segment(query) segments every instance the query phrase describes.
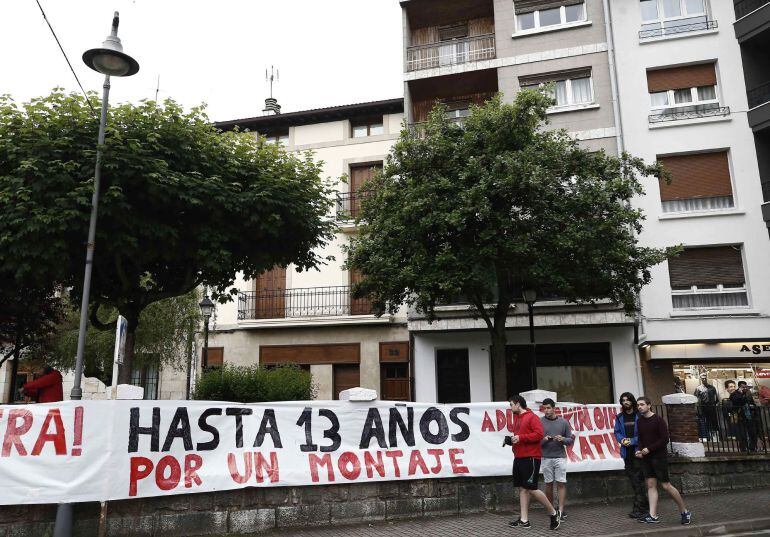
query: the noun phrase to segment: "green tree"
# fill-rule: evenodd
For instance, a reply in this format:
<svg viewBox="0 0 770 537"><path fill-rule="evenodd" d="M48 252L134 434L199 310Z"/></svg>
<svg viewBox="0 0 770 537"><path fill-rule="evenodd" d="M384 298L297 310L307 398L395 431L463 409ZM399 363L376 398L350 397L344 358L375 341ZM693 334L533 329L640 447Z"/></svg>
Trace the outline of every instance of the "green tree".
<svg viewBox="0 0 770 537"><path fill-rule="evenodd" d="M494 366L498 372L504 367L506 339L505 321L523 289L534 288L542 296L560 296L574 302L594 302L599 298L611 299L633 312L637 293L650 279L649 269L675 251L639 247L636 236L642 229L643 213L630 205L632 197L644 195L639 176L661 176L662 169L625 154L618 158L582 149L566 132L545 129L546 111L553 101L542 91L521 91L512 104L503 104L498 97L471 111L461 127L451 123L437 106L420 132L405 130L389 155L382 174L367 185L371 195L364 200L358 237L350 242L347 264L366 276L354 289L357 296L369 296L377 310L393 312L406 303L433 319L435 306L462 297L471 303L474 315L482 318L489 332ZM498 382L494 396L504 396L505 387Z"/></svg>
<svg viewBox="0 0 770 537"><path fill-rule="evenodd" d="M108 118L89 318L101 327L96 311L114 309L128 319L126 360L119 379L127 383L131 370L135 335L142 311L157 301L183 295L205 283L221 301L229 299L237 272L248 279L275 265L293 264L301 271L325 262L316 252L331 238L334 225L326 216L331 203L330 186L320 178L320 165L308 154L300 159L247 133L218 131L211 125L202 107L186 111L169 99L162 104L149 101L112 107ZM18 106L7 97L0 97L0 266L11 267L12 280L19 282L45 274L47 279L72 288L72 301L79 302L92 189L98 121L81 96L55 91L50 95Z"/></svg>

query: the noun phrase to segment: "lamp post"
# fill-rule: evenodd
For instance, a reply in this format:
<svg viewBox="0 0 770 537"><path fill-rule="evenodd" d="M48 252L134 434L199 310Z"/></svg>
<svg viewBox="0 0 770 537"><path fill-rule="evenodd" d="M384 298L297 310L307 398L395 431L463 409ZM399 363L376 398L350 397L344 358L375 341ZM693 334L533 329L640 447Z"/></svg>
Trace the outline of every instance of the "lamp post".
<svg viewBox="0 0 770 537"><path fill-rule="evenodd" d="M211 316L216 305L209 298L208 294L206 294L198 305L204 318L204 337L203 360L203 370L205 371L208 366L208 344L209 322Z"/></svg>
<svg viewBox="0 0 770 537"><path fill-rule="evenodd" d="M88 67L104 75L102 105L98 135L91 211L86 252L86 257L74 377L74 383L70 395L71 399L79 401L82 397L81 378L82 376L92 270L95 245L95 237L99 198L102 161L102 149L105 139L105 134L111 76L130 76L138 72L140 66L133 58L122 52L122 45L117 35L119 23L119 14L115 11L112 22L111 33L105 40L100 48L90 49L83 54L82 59ZM73 504L58 504L53 537L71 537L73 528Z"/></svg>
<svg viewBox="0 0 770 537"><path fill-rule="evenodd" d="M537 362L536 347L534 331L534 307L537 297L536 291L532 289L525 289L522 294L523 300L528 305L529 328L530 340L532 357L531 372L531 382L533 390L537 388Z"/></svg>

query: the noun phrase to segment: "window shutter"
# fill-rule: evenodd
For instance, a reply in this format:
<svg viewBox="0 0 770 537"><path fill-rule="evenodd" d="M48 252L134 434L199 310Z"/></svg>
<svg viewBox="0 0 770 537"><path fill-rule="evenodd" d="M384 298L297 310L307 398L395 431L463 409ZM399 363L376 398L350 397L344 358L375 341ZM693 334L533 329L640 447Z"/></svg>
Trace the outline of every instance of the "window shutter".
<svg viewBox="0 0 770 537"><path fill-rule="evenodd" d="M541 10L559 7L563 6L583 4L585 0L515 0L514 10L517 15L520 14L529 13L537 10Z"/></svg>
<svg viewBox="0 0 770 537"><path fill-rule="evenodd" d="M695 285L703 286L724 285L743 285L745 281L740 248L731 246L720 246L722 247L688 248L676 257L668 260L671 288L688 287Z"/></svg>
<svg viewBox="0 0 770 537"><path fill-rule="evenodd" d="M440 41L445 41L455 39L464 38L468 36L468 23L458 24L449 26L439 27L439 33Z"/></svg>
<svg viewBox="0 0 770 537"><path fill-rule="evenodd" d="M519 77L519 83L521 87L531 86L570 79L584 78L591 76L591 67L586 68L578 68L555 72L552 72L529 75Z"/></svg>
<svg viewBox="0 0 770 537"><path fill-rule="evenodd" d="M678 200L705 197L732 196L731 181L727 156L727 152L717 152L700 154L663 157L659 160L672 176L671 183L667 184L664 180L660 180L660 192L662 201Z"/></svg>
<svg viewBox="0 0 770 537"><path fill-rule="evenodd" d="M223 364L223 347L209 347L207 350L207 361L208 367L221 367ZM202 348L202 358L204 352Z"/></svg>
<svg viewBox="0 0 770 537"><path fill-rule="evenodd" d="M650 93L662 91L713 85L717 83L714 63L702 64L647 71L648 89Z"/></svg>

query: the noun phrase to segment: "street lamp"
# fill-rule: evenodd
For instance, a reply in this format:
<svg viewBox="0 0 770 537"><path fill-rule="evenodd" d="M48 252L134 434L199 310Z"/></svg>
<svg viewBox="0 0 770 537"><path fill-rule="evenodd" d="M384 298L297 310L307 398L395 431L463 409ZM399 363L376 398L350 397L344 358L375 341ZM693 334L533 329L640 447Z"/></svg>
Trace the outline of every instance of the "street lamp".
<svg viewBox="0 0 770 537"><path fill-rule="evenodd" d="M103 43L102 47L89 50L83 54L83 60L88 67L105 75L103 91L101 114L98 136L91 211L86 254L86 259L80 317L74 381L73 387L70 395L71 399L78 400L82 398L81 380L82 375L92 271L95 245L95 237L100 187L102 160L102 148L104 144L110 84L110 76L130 76L139 71L139 65L135 60L123 52L120 40L117 36L119 21L119 14L115 11L112 23L111 33Z"/></svg>
<svg viewBox="0 0 770 537"><path fill-rule="evenodd" d="M537 379L536 375L537 363L536 348L534 330L534 306L537 296L536 290L530 289L525 289L522 294L523 300L528 305L529 328L532 359L531 372L531 382L533 390L537 388Z"/></svg>
<svg viewBox="0 0 770 537"><path fill-rule="evenodd" d="M198 305L204 318L204 337L203 360L203 368L205 372L208 366L207 352L208 354L208 343L209 321L215 307L215 305L209 298L208 294L206 294Z"/></svg>
<svg viewBox="0 0 770 537"><path fill-rule="evenodd" d="M111 33L103 43L102 47L89 50L83 54L83 60L89 68L105 75L97 146L91 211L86 252L86 259L80 317L73 387L70 394L72 400L82 400L81 376L82 377L92 271L101 174L102 148L104 144L110 84L110 76L130 76L139 71L139 65L133 58L122 52L122 46L117 34L119 22L119 13L115 12L112 22ZM72 535L73 525L73 504L58 504L53 537L68 537Z"/></svg>

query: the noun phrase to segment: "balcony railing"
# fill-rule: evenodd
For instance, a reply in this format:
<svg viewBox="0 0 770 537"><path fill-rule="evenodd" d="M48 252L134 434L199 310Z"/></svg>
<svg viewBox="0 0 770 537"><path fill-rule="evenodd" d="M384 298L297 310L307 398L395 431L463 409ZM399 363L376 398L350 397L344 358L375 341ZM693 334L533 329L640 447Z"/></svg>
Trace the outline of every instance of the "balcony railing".
<svg viewBox="0 0 770 537"><path fill-rule="evenodd" d="M679 107L662 110L658 113L649 115L649 123L653 124L656 123L716 116L725 116L730 115L730 107L720 107L718 104L710 105L700 105Z"/></svg>
<svg viewBox="0 0 770 537"><path fill-rule="evenodd" d="M754 108L770 102L770 82L767 82L757 87L752 89L747 92L749 108Z"/></svg>
<svg viewBox="0 0 770 537"><path fill-rule="evenodd" d="M338 192L336 202L336 219L339 221L346 221L357 220L361 214L361 201L368 196L369 192L365 190L355 192Z"/></svg>
<svg viewBox="0 0 770 537"><path fill-rule="evenodd" d="M645 39L680 34L690 32L714 29L718 27L717 21L711 20L707 20L684 24L678 24L673 26L660 28L641 30L639 33L639 39Z"/></svg>
<svg viewBox="0 0 770 537"><path fill-rule="evenodd" d="M494 34L486 34L484 35L424 45L407 47L407 71L413 71L431 68L454 65L483 60L493 59L496 57L495 40Z"/></svg>
<svg viewBox="0 0 770 537"><path fill-rule="evenodd" d="M238 320L275 319L368 315L373 313L371 302L367 299L357 299L352 297L351 286L330 286L324 287L299 288L242 292L238 296Z"/></svg>
<svg viewBox="0 0 770 537"><path fill-rule="evenodd" d="M770 0L742 0L734 4L736 5L734 7L735 10L736 20L741 18L767 4L770 4Z"/></svg>

